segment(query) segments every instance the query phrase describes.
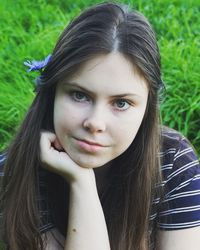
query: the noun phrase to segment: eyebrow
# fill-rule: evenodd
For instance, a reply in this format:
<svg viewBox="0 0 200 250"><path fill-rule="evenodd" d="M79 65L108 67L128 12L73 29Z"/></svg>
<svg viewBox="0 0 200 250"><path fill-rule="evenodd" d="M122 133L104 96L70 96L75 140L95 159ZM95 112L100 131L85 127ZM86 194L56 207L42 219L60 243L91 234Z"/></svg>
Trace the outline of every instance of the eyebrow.
<svg viewBox="0 0 200 250"><path fill-rule="evenodd" d="M95 93L89 90L88 89L81 86L77 83L76 82L72 82L66 81L68 82L63 82L63 85L66 85L64 86L69 85L75 86L77 87L85 92L87 92L91 95L96 95ZM122 93L124 94L113 95L110 97L115 98L121 98L126 96L141 97L140 95L133 93Z"/></svg>

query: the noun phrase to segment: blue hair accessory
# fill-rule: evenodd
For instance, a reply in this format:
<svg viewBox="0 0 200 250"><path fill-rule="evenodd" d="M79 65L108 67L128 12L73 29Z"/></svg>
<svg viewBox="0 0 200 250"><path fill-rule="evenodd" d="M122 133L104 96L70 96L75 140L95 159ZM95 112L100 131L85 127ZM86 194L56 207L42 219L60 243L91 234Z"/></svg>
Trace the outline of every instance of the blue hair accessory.
<svg viewBox="0 0 200 250"><path fill-rule="evenodd" d="M37 60L30 61L28 60L24 62L24 65L30 68L26 71L28 72L33 71L40 71L41 75L39 76L34 80L35 88L34 92L38 92L40 89L40 85L41 87L44 83L42 77L43 79L42 72L43 70L47 65L50 61L52 57L51 54L47 56L44 60L40 61L35 61Z"/></svg>
<svg viewBox="0 0 200 250"><path fill-rule="evenodd" d="M33 71L37 71L37 70L41 72L42 72L42 69L46 67L46 66L49 62L50 61L52 56L51 55L51 54L47 56L44 60L40 61L35 61L37 60L30 61L28 60L24 62L24 65L29 67L30 68L26 71L28 72Z"/></svg>

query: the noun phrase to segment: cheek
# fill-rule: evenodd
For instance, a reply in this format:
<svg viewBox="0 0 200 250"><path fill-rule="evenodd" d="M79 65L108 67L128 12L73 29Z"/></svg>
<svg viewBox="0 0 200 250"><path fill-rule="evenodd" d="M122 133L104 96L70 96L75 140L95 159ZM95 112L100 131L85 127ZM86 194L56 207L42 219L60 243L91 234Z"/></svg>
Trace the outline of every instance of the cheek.
<svg viewBox="0 0 200 250"><path fill-rule="evenodd" d="M57 131L61 132L67 130L72 130L76 128L78 125L79 127L83 119L83 112L80 111L80 109L74 108L75 107L66 103L61 102L56 102L54 108L54 123L55 131Z"/></svg>
<svg viewBox="0 0 200 250"><path fill-rule="evenodd" d="M69 111L63 104L62 102L56 101L54 105L54 124L55 132L58 133L62 132L62 131L64 128L68 123L69 119L68 120L68 115L67 115Z"/></svg>
<svg viewBox="0 0 200 250"><path fill-rule="evenodd" d="M133 127L131 131L127 129L128 130L119 131L118 136L117 134L118 138L118 147L122 149L124 151L128 148L133 141L137 133L137 132Z"/></svg>
<svg viewBox="0 0 200 250"><path fill-rule="evenodd" d="M139 111L139 113L135 113L135 114L130 116L129 119L128 119L121 124L119 123L118 129L116 131L116 137L118 141L118 142L121 146L122 147L127 149L133 141L136 136L142 122L144 114L143 116L143 113L145 112L140 113Z"/></svg>

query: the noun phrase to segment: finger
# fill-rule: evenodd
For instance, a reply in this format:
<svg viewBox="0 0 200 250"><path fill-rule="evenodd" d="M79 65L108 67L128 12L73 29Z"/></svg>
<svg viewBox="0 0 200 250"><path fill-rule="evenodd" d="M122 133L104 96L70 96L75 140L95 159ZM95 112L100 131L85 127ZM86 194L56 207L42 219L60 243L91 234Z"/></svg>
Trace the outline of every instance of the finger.
<svg viewBox="0 0 200 250"><path fill-rule="evenodd" d="M41 141L40 139L42 146L47 146L45 147L50 148L52 143L55 141L56 137L57 136L53 133L49 132L41 132Z"/></svg>
<svg viewBox="0 0 200 250"><path fill-rule="evenodd" d="M51 146L56 137L56 135L50 132L41 132L40 145L41 154L41 158L44 159L47 157L48 157L49 150L51 150L52 146Z"/></svg>
<svg viewBox="0 0 200 250"><path fill-rule="evenodd" d="M64 149L63 148L57 136L54 141L54 145L56 149L60 151Z"/></svg>

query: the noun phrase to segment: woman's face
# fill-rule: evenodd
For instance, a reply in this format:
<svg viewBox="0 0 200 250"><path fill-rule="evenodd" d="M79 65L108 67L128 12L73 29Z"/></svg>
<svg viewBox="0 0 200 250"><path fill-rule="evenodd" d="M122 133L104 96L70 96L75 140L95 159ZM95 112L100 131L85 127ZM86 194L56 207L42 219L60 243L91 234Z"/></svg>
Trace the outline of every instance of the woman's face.
<svg viewBox="0 0 200 250"><path fill-rule="evenodd" d="M134 139L140 126L144 115L148 97L148 89L145 79L141 77L131 63L125 59L123 55L117 52L99 56L87 62L76 75L69 79L64 80L58 84L56 91L54 107L54 122L55 132L63 148L74 161L79 165L86 168L95 168L105 164L122 154L130 145Z"/></svg>

